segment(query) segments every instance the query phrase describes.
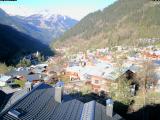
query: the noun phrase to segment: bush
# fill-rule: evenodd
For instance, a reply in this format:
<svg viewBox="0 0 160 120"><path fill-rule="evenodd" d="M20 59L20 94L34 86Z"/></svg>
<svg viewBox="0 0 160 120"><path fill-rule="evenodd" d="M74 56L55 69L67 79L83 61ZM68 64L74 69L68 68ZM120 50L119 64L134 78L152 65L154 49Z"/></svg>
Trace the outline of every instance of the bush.
<svg viewBox="0 0 160 120"><path fill-rule="evenodd" d="M15 80L15 83L21 85L19 86L23 88L25 85L26 80Z"/></svg>
<svg viewBox="0 0 160 120"><path fill-rule="evenodd" d="M0 74L3 74L7 72L12 68L5 65L7 64L4 64L0 63Z"/></svg>

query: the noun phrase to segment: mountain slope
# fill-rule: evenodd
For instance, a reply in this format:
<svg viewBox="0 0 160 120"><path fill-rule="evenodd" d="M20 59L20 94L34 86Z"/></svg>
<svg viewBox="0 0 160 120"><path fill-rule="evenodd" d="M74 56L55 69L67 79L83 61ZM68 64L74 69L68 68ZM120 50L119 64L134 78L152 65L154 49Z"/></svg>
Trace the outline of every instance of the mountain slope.
<svg viewBox="0 0 160 120"><path fill-rule="evenodd" d="M63 46L68 47L72 46L71 49L76 51L77 50L83 50L89 48L95 48L108 46L119 45L132 45L143 44L138 40L140 39L153 38L159 38L160 36L160 15L159 17L160 9L160 5L152 2L148 0L118 0L118 1L106 8L102 11L98 11L90 14L88 15L79 22L76 26L72 28L68 31L64 33L65 34L52 45L55 47L61 47Z"/></svg>
<svg viewBox="0 0 160 120"><path fill-rule="evenodd" d="M12 27L13 27L18 30L18 31L25 32L25 29L17 22L4 11L0 8L0 24L8 25Z"/></svg>
<svg viewBox="0 0 160 120"><path fill-rule="evenodd" d="M39 14L35 14L27 17L17 16L12 17L15 18L13 19L19 22L24 27L29 31L33 30L32 31L31 33L30 31L30 35L36 37L34 38L40 39L44 42L43 43L47 42L48 43L53 39L57 38L61 35L67 30L74 26L78 21L66 16L56 15L47 15ZM35 34L34 30L35 31L40 33L39 34Z"/></svg>
<svg viewBox="0 0 160 120"><path fill-rule="evenodd" d="M74 26L78 21L75 20L66 16L56 15L58 16L52 15L45 17L45 15L39 14L35 14L27 17L21 16L10 16L1 9L0 10L0 24L8 25L13 27L19 31L29 35L37 39L46 44L49 44L51 40L56 38L63 34L64 32Z"/></svg>
<svg viewBox="0 0 160 120"><path fill-rule="evenodd" d="M0 57L0 62L4 62L8 64L16 64L19 60L21 58L25 55L36 52L36 51L40 51L42 54L47 55L52 55L52 52L48 46L43 44L37 40L25 34L20 32L13 28L9 26L3 25L0 24Z"/></svg>

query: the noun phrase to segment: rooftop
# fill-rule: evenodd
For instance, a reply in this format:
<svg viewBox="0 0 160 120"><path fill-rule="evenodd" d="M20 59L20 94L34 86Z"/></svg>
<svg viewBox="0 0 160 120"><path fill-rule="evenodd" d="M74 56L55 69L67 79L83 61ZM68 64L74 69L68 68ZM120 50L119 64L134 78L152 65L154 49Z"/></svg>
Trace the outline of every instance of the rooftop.
<svg viewBox="0 0 160 120"><path fill-rule="evenodd" d="M11 77L11 76L0 75L0 81L4 82L8 81Z"/></svg>
<svg viewBox="0 0 160 120"><path fill-rule="evenodd" d="M8 96L6 99L8 99L5 101L7 101L5 105L4 106L3 110L1 112L5 111L5 110L15 103L15 102L21 98L26 94L27 94L27 89L24 89L20 90L9 95Z"/></svg>
<svg viewBox="0 0 160 120"><path fill-rule="evenodd" d="M102 105L94 101L91 101L87 103L84 103L80 101L75 99L71 99L67 101L65 100L61 103L59 103L54 100L54 96L55 88L47 84L41 83L31 91L27 94L18 100L14 103L8 108L0 114L0 120L28 120L32 119L39 120L94 120L119 120L122 118L117 114L115 114L112 118L106 115L106 111L105 106ZM67 97L64 97L64 99L67 99Z"/></svg>

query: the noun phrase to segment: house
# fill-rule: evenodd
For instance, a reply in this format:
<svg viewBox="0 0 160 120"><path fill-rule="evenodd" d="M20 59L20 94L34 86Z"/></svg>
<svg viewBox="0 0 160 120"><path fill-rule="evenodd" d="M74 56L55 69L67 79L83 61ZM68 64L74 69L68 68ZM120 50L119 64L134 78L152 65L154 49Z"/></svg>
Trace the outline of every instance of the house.
<svg viewBox="0 0 160 120"><path fill-rule="evenodd" d="M76 80L80 80L80 78L79 74L81 71L82 67L78 66L73 66L75 67L67 67L66 70L65 75L69 77L70 79L70 81Z"/></svg>
<svg viewBox="0 0 160 120"><path fill-rule="evenodd" d="M13 81L11 78L11 76L1 75L0 76L0 87L6 86L8 83L12 83Z"/></svg>
<svg viewBox="0 0 160 120"><path fill-rule="evenodd" d="M23 80L27 78L26 77L31 71L27 68L17 68L19 69L11 70L10 72L6 73L6 75L12 76L12 78Z"/></svg>
<svg viewBox="0 0 160 120"><path fill-rule="evenodd" d="M48 65L46 64L39 64L35 66L31 66L30 69L33 73L39 73L39 74L47 72L47 69Z"/></svg>
<svg viewBox="0 0 160 120"><path fill-rule="evenodd" d="M102 77L95 76L91 76L91 82L92 88L92 92L97 93L99 93L103 91L103 92L108 93L109 92L109 88L110 86L114 81L106 79Z"/></svg>
<svg viewBox="0 0 160 120"><path fill-rule="evenodd" d="M137 93L136 92L139 88L139 84L138 79L139 79L136 74L136 73L130 70L125 71L121 76L119 76L116 80L116 82L123 80L127 80L130 81L131 93L133 96Z"/></svg>
<svg viewBox="0 0 160 120"><path fill-rule="evenodd" d="M91 76L91 79L92 91L96 93L100 92L101 84L102 86L103 82L105 82L105 79L97 76Z"/></svg>
<svg viewBox="0 0 160 120"><path fill-rule="evenodd" d="M35 83L43 81L41 80L43 79L41 74L30 74L26 76L27 81Z"/></svg>
<svg viewBox="0 0 160 120"><path fill-rule="evenodd" d="M63 88L62 84L58 84L54 87L51 86L47 84L41 83L32 89L25 95L19 99L13 104L3 111L0 115L0 120L34 120L32 119L39 120L122 120L123 118L119 115L113 112L113 101L110 99L106 100L106 107L100 104L95 101L91 101L86 103L84 103L76 99L74 99L68 95L67 94L63 94Z"/></svg>

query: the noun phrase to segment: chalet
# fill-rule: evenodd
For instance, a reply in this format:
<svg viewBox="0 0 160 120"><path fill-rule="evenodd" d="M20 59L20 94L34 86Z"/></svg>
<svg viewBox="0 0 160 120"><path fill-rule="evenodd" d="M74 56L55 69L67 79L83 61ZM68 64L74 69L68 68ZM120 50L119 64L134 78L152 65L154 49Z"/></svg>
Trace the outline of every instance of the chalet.
<svg viewBox="0 0 160 120"><path fill-rule="evenodd" d="M6 73L6 75L9 75L13 78L17 79L24 80L26 77L30 72L31 71L27 68L19 68L15 70L11 70L10 72Z"/></svg>
<svg viewBox="0 0 160 120"><path fill-rule="evenodd" d="M40 82L44 80L41 79L43 79L41 74L30 74L26 76L27 81L34 83Z"/></svg>
<svg viewBox="0 0 160 120"><path fill-rule="evenodd" d="M80 80L80 76L79 75L81 67L75 66L73 67L68 67L66 70L65 75L69 77L70 79L70 81L76 80Z"/></svg>
<svg viewBox="0 0 160 120"><path fill-rule="evenodd" d="M131 80L132 79L133 81L136 74L130 70L127 70L127 71L117 78L117 80L120 80L125 78L126 79Z"/></svg>
<svg viewBox="0 0 160 120"><path fill-rule="evenodd" d="M106 69L106 72L104 69L104 72L100 72L99 70L99 75L97 74L90 74L91 76L90 78L92 87L92 91L96 93L101 93L99 92L103 91L107 93L109 92L109 89L111 85L117 86L116 85L117 83L116 82L121 79L127 79L132 81L132 85L136 85L136 89L138 89L138 83L136 81L137 77L136 79L136 72L138 71L139 67L135 66L130 66L132 67L126 67L128 68L121 70L125 72L121 75L119 75L117 69L115 68L110 67Z"/></svg>
<svg viewBox="0 0 160 120"><path fill-rule="evenodd" d="M113 107L114 103L111 99L106 100L106 107L100 104L95 101L92 101L85 103L73 98L67 94L63 94L63 88L62 84L56 84L55 88L47 84L42 83L33 88L29 86L27 87L31 90L30 91L22 97L14 102L13 104L8 107L1 113L0 114L0 120L34 120L32 119L39 120L120 120L124 119L119 115L117 114L113 111Z"/></svg>
<svg viewBox="0 0 160 120"><path fill-rule="evenodd" d="M115 83L115 80L109 79L103 77L95 76L91 76L91 80L92 92L97 93L103 92L108 93L109 91L110 86L114 83Z"/></svg>
<svg viewBox="0 0 160 120"><path fill-rule="evenodd" d="M105 79L101 77L95 76L91 76L91 79L92 91L96 93L99 93L102 89L101 90L102 85L106 83L106 79ZM104 91L106 91L105 89Z"/></svg>
<svg viewBox="0 0 160 120"><path fill-rule="evenodd" d="M131 86L131 92L133 96L137 93L136 92L139 88L139 83L137 79L139 79L136 74L136 73L130 70L128 70L125 72L120 76L116 79L116 83L117 82L121 80L126 80L131 81L130 88Z"/></svg>

